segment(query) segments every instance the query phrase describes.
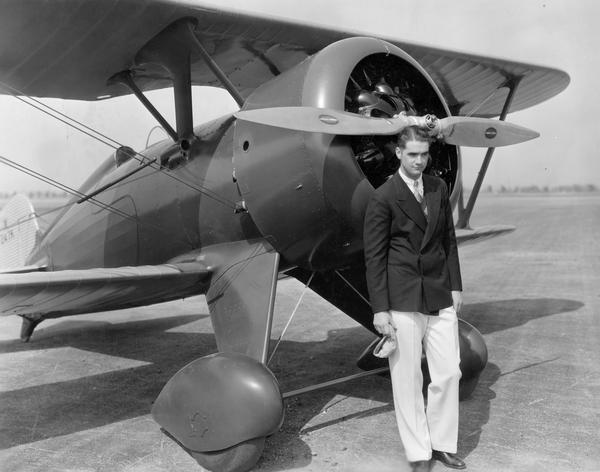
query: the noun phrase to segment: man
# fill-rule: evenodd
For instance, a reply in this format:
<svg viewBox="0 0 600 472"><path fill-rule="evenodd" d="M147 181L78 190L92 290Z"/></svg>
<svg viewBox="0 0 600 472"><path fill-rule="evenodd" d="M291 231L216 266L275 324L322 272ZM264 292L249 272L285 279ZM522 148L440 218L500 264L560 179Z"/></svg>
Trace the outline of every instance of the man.
<svg viewBox="0 0 600 472"><path fill-rule="evenodd" d="M395 336L397 347L389 357L395 408L399 431L406 455L414 471L430 471L431 458L443 462L446 466L459 469L465 468L464 462L456 456L458 429L458 387L460 375L457 313L462 305L460 269L452 213L447 187L441 179L423 174L429 160L429 136L418 127L408 127L399 134L396 155L400 161L400 170L375 191L366 212L364 231L364 240L367 281L376 330L383 335ZM425 349L431 380L428 388L427 409L423 404L421 364L422 349Z"/></svg>

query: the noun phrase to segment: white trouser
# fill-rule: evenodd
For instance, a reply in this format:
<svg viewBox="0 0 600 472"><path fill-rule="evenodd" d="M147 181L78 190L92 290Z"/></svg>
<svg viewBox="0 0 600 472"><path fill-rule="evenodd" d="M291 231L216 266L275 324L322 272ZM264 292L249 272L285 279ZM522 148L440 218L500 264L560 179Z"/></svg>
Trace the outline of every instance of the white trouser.
<svg viewBox="0 0 600 472"><path fill-rule="evenodd" d="M453 453L457 452L458 422L458 387L461 374L459 367L460 359L457 315L453 307L440 310L439 316L432 316L414 312L391 312L397 339L397 348L389 357L390 368L396 416L400 435L408 462L431 459L432 449ZM421 368L422 348L425 349L431 380L428 389L426 410L422 391L423 378Z"/></svg>

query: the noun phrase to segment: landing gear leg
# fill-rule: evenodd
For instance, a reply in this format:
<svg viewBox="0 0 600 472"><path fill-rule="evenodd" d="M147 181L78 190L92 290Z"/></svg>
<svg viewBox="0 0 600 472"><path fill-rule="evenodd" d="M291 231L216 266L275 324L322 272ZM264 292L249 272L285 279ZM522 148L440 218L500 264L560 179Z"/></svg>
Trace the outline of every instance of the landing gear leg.
<svg viewBox="0 0 600 472"><path fill-rule="evenodd" d="M174 375L167 383L155 401L152 410L153 419L202 466L214 472L245 472L253 468L262 453L266 438L279 430L284 418L284 405L277 380L266 365L277 280L279 256L265 240L235 242L205 250L205 261L216 260L211 284L206 296L212 319L219 352L194 360Z"/></svg>
<svg viewBox="0 0 600 472"><path fill-rule="evenodd" d="M20 339L24 342L29 342L31 336L34 330L37 326L44 319L40 317L38 318L22 316L22 324L20 334Z"/></svg>

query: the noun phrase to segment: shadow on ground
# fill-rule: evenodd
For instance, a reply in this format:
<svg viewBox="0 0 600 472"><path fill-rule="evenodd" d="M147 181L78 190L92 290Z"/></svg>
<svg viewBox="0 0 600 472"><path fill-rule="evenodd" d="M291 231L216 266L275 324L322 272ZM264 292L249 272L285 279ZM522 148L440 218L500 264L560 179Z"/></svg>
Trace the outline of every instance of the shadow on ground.
<svg viewBox="0 0 600 472"><path fill-rule="evenodd" d="M471 324L473 324L483 335L519 326L536 319L561 313L576 311L585 304L574 300L551 298L543 298L541 299L511 299L469 304L464 307L460 317Z"/></svg>
<svg viewBox="0 0 600 472"><path fill-rule="evenodd" d="M193 360L216 351L214 337L210 334L166 331L205 318L207 314L187 315L117 324L79 321L75 323L67 319L56 328L38 331L27 345L18 341L0 342L0 352L11 353L68 347L147 362L147 365L59 382L30 387L1 393L3 431L0 435L0 450L52 437L69 434L148 414L154 400L168 379L182 367ZM259 464L262 470L285 470L311 463L311 449L300 437L304 434L358 417L363 417L393 410L392 397L389 381L384 377L377 376L290 399L286 403L286 420L281 432L268 439L265 455ZM283 341L270 367L278 378L283 392L357 372L354 361L363 348L372 341L373 335L362 327L330 330L325 341ZM561 299L513 299L466 305L462 316L485 334L522 325L534 319L575 310L584 305L577 301ZM461 404L460 454L467 456L477 447L481 430L489 419L494 384L502 374L496 364L490 362L482 374L480 381L471 398ZM365 411L358 411L312 427L306 427L337 395L347 395L375 400L380 405ZM313 317L315 325L319 323L318 317ZM311 326L302 326L309 331Z"/></svg>

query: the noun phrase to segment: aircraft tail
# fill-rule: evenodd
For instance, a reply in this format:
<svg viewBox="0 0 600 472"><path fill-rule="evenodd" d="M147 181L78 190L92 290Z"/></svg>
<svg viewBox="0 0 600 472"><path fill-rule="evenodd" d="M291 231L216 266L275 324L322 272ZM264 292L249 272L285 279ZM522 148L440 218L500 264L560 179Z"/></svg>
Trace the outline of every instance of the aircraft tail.
<svg viewBox="0 0 600 472"><path fill-rule="evenodd" d="M37 242L39 233L39 227L36 215L31 202L25 195L17 194L4 206L0 212L0 271L7 272L25 267L27 259Z"/></svg>

